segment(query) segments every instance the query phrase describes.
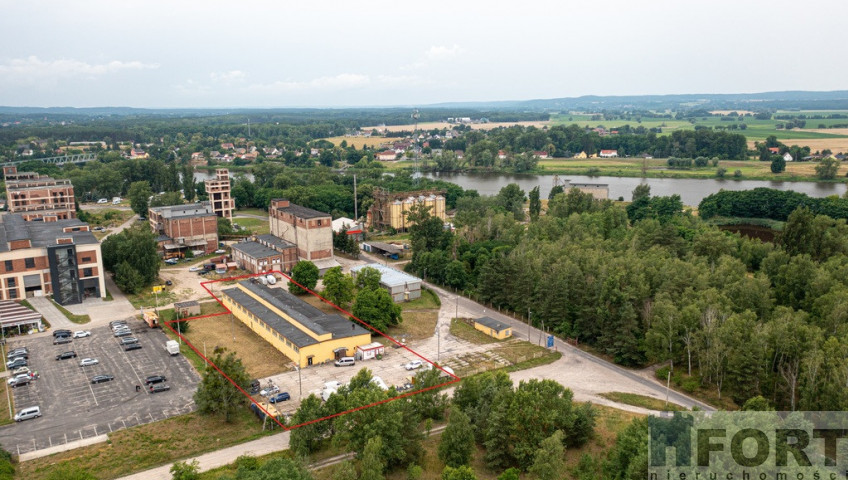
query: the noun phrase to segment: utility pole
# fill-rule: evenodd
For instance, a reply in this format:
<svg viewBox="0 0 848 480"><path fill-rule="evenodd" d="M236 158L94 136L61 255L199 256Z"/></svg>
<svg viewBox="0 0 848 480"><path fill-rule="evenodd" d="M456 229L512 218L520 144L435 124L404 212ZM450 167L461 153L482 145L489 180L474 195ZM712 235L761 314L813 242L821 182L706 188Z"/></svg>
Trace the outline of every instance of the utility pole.
<svg viewBox="0 0 848 480"><path fill-rule="evenodd" d="M531 311L529 307L528 308L528 318L527 316L528 331L527 336L528 334L528 342L531 341L530 338L530 328L531 320L530 322L531 315Z"/></svg>

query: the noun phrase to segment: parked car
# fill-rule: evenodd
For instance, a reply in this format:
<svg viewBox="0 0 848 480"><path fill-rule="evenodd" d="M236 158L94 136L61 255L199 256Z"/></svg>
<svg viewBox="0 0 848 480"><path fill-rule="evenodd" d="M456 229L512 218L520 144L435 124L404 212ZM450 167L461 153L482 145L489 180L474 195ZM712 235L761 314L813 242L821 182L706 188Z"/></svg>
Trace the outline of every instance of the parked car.
<svg viewBox="0 0 848 480"><path fill-rule="evenodd" d="M167 381L166 377L162 375L154 375L152 376L148 376L145 380L145 385L149 385L158 383L162 383L166 381Z"/></svg>
<svg viewBox="0 0 848 480"><path fill-rule="evenodd" d="M7 383L8 385L12 385L14 383L19 379L23 378L30 379L30 375L31 374L28 373L24 374L18 374L8 379Z"/></svg>
<svg viewBox="0 0 848 480"><path fill-rule="evenodd" d="M129 329L119 329L114 332L114 336L117 337L121 337L125 336L133 334L131 333L133 332Z"/></svg>
<svg viewBox="0 0 848 480"><path fill-rule="evenodd" d="M175 258L170 258L172 259L168 259L164 260L164 263L171 265L175 265L178 264L179 260Z"/></svg>
<svg viewBox="0 0 848 480"><path fill-rule="evenodd" d="M34 407L28 407L23 409L16 413L14 417L13 416L14 421L19 422L25 420L41 417L40 407L36 406Z"/></svg>
<svg viewBox="0 0 848 480"><path fill-rule="evenodd" d="M6 367L7 365L7 369L12 370L16 369L20 367L24 367L28 366L28 363L26 359L18 358L12 361L8 362L7 361Z"/></svg>
<svg viewBox="0 0 848 480"><path fill-rule="evenodd" d="M30 374L31 370L26 366L22 366L24 367L20 367L13 369L15 370L11 370L11 375Z"/></svg>
<svg viewBox="0 0 848 480"><path fill-rule="evenodd" d="M414 370L419 368L423 366L423 365L422 361L418 360L414 360L405 364L404 366L406 370Z"/></svg>
<svg viewBox="0 0 848 480"><path fill-rule="evenodd" d="M222 254L226 253L226 250L224 249L219 249L214 252L216 254Z"/></svg>
<svg viewBox="0 0 848 480"><path fill-rule="evenodd" d="M54 330L53 335L54 337L63 336L70 336L74 333L70 330L64 329Z"/></svg>
<svg viewBox="0 0 848 480"><path fill-rule="evenodd" d="M261 387L260 386L260 382L257 378L251 382L250 387L250 392L251 394L255 394L259 393Z"/></svg>
<svg viewBox="0 0 848 480"><path fill-rule="evenodd" d="M282 392L275 395L274 395L269 399L270 403L276 403L284 401L290 400L290 394L287 392Z"/></svg>
<svg viewBox="0 0 848 480"><path fill-rule="evenodd" d="M28 349L25 347L18 347L16 348L8 351L7 354L7 359L10 359L20 355L21 354L28 354Z"/></svg>
<svg viewBox="0 0 848 480"><path fill-rule="evenodd" d="M11 354L7 357L9 361L19 358L27 359L28 361L28 352L16 352L13 354Z"/></svg>
<svg viewBox="0 0 848 480"><path fill-rule="evenodd" d="M60 354L56 356L56 360L58 361L77 357L77 354L73 351L68 351Z"/></svg>
<svg viewBox="0 0 848 480"><path fill-rule="evenodd" d="M189 268L189 272L198 272L203 271L203 267L201 266L194 266Z"/></svg>
<svg viewBox="0 0 848 480"><path fill-rule="evenodd" d="M69 336L59 336L54 338L53 343L54 345L58 345L72 343L72 338Z"/></svg>
<svg viewBox="0 0 848 480"><path fill-rule="evenodd" d="M114 380L114 376L110 375L97 375L92 378L91 382L92 384L96 384L110 381Z"/></svg>
<svg viewBox="0 0 848 480"><path fill-rule="evenodd" d="M100 362L95 358L85 358L81 360L80 365L82 367L96 365Z"/></svg>
<svg viewBox="0 0 848 480"><path fill-rule="evenodd" d="M133 343L135 344L130 344L125 346L124 349L124 351L131 351L139 349L143 348L141 347L143 346L137 343Z"/></svg>
<svg viewBox="0 0 848 480"><path fill-rule="evenodd" d="M123 325L123 326L127 326L127 321L125 320L114 320L116 321L111 321L109 324L110 328L115 328L115 327Z"/></svg>
<svg viewBox="0 0 848 480"><path fill-rule="evenodd" d="M276 385L272 385L260 391L260 395L266 397L275 393L279 392L279 387L275 386Z"/></svg>
<svg viewBox="0 0 848 480"><path fill-rule="evenodd" d="M80 338L92 336L90 331L77 331L73 333L73 338Z"/></svg>
<svg viewBox="0 0 848 480"><path fill-rule="evenodd" d="M106 204L108 203L108 199L106 198L101 198L96 202L99 204Z"/></svg>
<svg viewBox="0 0 848 480"><path fill-rule="evenodd" d="M170 386L166 384L162 383L151 385L150 384L149 391L151 393L157 393L170 390Z"/></svg>
<svg viewBox="0 0 848 480"><path fill-rule="evenodd" d="M172 286L173 284L174 283L170 280L166 280L165 285L168 286Z"/></svg>
<svg viewBox="0 0 848 480"><path fill-rule="evenodd" d="M12 388L16 388L20 386L28 385L32 380L31 375L21 375L23 376L18 376L10 380L9 384Z"/></svg>
<svg viewBox="0 0 848 480"><path fill-rule="evenodd" d="M138 338L134 337L125 337L121 339L120 344L121 345L127 345L131 344L138 343Z"/></svg>

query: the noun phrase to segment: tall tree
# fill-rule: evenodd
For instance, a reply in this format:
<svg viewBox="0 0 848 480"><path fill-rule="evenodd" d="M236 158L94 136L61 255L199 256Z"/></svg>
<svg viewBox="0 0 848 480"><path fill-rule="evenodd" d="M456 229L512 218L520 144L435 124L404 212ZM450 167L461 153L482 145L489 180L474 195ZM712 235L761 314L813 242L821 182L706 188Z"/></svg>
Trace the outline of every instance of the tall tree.
<svg viewBox="0 0 848 480"><path fill-rule="evenodd" d="M526 200L525 192L514 182L503 187L496 196L496 200L499 206L508 212L512 213L515 219L520 221L524 219L524 203Z"/></svg>
<svg viewBox="0 0 848 480"><path fill-rule="evenodd" d="M354 298L354 283L351 277L342 273L341 267L334 267L326 271L322 280L324 287L322 294L328 300L338 306L346 309L350 303Z"/></svg>
<svg viewBox="0 0 848 480"><path fill-rule="evenodd" d="M401 307L394 302L388 291L382 288L373 289L365 288L357 292L351 313L357 318L383 333L391 326L399 325L402 321L401 313L402 311Z"/></svg>
<svg viewBox="0 0 848 480"><path fill-rule="evenodd" d="M222 415L225 421L229 422L233 414L246 403L247 399L239 388L247 389L251 380L241 360L237 358L234 352L228 352L226 348L217 347L210 358L211 364L207 364L201 381L198 385L197 390L194 395L194 400L198 407L198 411L203 414Z"/></svg>
<svg viewBox="0 0 848 480"><path fill-rule="evenodd" d="M157 278L161 264L154 235L147 225L137 225L105 239L101 246L104 268L117 273L118 266L124 263L128 264L139 276L140 286L149 285Z"/></svg>
<svg viewBox="0 0 848 480"><path fill-rule="evenodd" d="M129 188L127 195L130 200L131 207L134 212L140 216L146 216L148 211L148 205L149 199L153 194L148 181L138 181L132 183Z"/></svg>
<svg viewBox="0 0 848 480"><path fill-rule="evenodd" d="M193 202L196 196L196 187L193 175L193 167L189 164L185 164L183 167L181 180L183 193L186 201L190 203Z"/></svg>
<svg viewBox="0 0 848 480"><path fill-rule="evenodd" d="M288 282L289 291L293 294L300 295L308 292L304 289L314 290L317 284L319 273L318 267L312 262L305 260L301 260L294 265L291 272L291 279L293 280ZM302 289L298 284L302 285Z"/></svg>
<svg viewBox="0 0 848 480"><path fill-rule="evenodd" d="M541 209L541 204L539 186L535 186L530 192L529 197L529 210L531 221L534 221L538 219Z"/></svg>
<svg viewBox="0 0 848 480"><path fill-rule="evenodd" d="M528 471L533 474L540 480L557 480L565 470L563 436L562 430L557 430L549 437L542 441L541 445L535 456L534 461Z"/></svg>
<svg viewBox="0 0 848 480"><path fill-rule="evenodd" d="M438 448L438 455L440 460L447 465L453 467L458 467L462 465L467 465L470 463L474 447L474 433L468 417L460 408L455 407L451 409L448 425L442 435Z"/></svg>
<svg viewBox="0 0 848 480"><path fill-rule="evenodd" d="M386 464L382 456L383 445L383 441L382 437L378 435L368 440L361 458L361 469L360 480L384 480L384 472Z"/></svg>

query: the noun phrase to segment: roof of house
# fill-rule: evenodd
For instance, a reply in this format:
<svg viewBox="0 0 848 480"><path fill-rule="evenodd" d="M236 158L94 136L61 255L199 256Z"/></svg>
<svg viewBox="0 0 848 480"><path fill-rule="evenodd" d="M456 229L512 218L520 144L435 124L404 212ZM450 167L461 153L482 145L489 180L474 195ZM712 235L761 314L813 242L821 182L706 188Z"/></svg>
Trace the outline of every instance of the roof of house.
<svg viewBox="0 0 848 480"><path fill-rule="evenodd" d="M366 243L373 247L386 252L391 253L402 253L402 247L395 245L390 244L381 242L372 242L370 241Z"/></svg>
<svg viewBox="0 0 848 480"><path fill-rule="evenodd" d="M241 242L231 245L231 249L241 252L246 255L253 258L265 258L273 256L279 256L280 252L255 241L248 241L244 242Z"/></svg>
<svg viewBox="0 0 848 480"><path fill-rule="evenodd" d="M491 318L487 316L475 319L475 323L478 323L495 330L495 331L499 332L504 330L510 328L510 325L500 321Z"/></svg>
<svg viewBox="0 0 848 480"><path fill-rule="evenodd" d="M179 205L156 207L150 207L149 210L155 212L165 218L197 217L198 216L214 216L215 214L209 201Z"/></svg>
<svg viewBox="0 0 848 480"><path fill-rule="evenodd" d="M316 210L291 203L289 205L284 207L283 206L277 207L278 211L289 213L296 217L306 219L326 217L330 217L330 214L322 212Z"/></svg>
<svg viewBox="0 0 848 480"><path fill-rule="evenodd" d="M378 263L372 263L365 265L359 265L351 268L351 272L355 273L366 267L373 268L381 272L381 284L389 286L395 286L421 282L421 279L395 269Z"/></svg>
<svg viewBox="0 0 848 480"><path fill-rule="evenodd" d="M186 301L180 302L175 302L174 304L175 308L186 308L195 306L199 306L199 302L196 300L190 300Z"/></svg>
<svg viewBox="0 0 848 480"><path fill-rule="evenodd" d="M266 234L258 235L256 238L261 241L266 243L278 249L296 248L296 245L281 238L269 233L270 234Z"/></svg>
<svg viewBox="0 0 848 480"><path fill-rule="evenodd" d="M280 288L270 288L264 285L246 280L239 283L244 288L286 314L317 335L331 333L333 339L349 337L371 333L363 327L337 314L327 314ZM300 330L284 318L275 313L254 298L237 288L232 288L224 292L265 322L295 343L300 347L317 343L313 338Z"/></svg>
<svg viewBox="0 0 848 480"><path fill-rule="evenodd" d="M8 214L0 216L0 252L9 251L9 242L20 240L30 240L33 248L56 245L56 239L71 237L76 245L87 244L99 244L93 233L87 230L82 231L68 232L62 230L67 227L85 227L89 225L77 219L60 220L51 222L36 221L26 222L20 214Z"/></svg>
<svg viewBox="0 0 848 480"><path fill-rule="evenodd" d="M600 152L601 154L608 153L617 153L617 150L601 150Z"/></svg>

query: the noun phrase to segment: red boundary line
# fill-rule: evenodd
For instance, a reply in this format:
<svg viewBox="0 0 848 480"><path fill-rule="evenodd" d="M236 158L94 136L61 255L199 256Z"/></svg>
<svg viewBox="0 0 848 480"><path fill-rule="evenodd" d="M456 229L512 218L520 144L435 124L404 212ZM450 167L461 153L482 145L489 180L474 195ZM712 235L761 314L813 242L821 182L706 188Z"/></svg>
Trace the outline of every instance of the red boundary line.
<svg viewBox="0 0 848 480"><path fill-rule="evenodd" d="M303 286L281 271L270 271L263 273L245 275L201 282L201 286L227 311L163 322L169 329L189 346L193 351L231 383L255 405L282 428L288 431L297 428L358 411L446 386L460 381L459 377L446 371L440 366L409 348L388 335L378 330L310 289ZM214 293L206 285L215 283L238 280L275 273L280 275L339 311L345 315L354 319L365 327L388 339L441 371L454 379L447 382L380 401L309 421L296 425L288 427L281 423L277 418L258 403L245 391L239 386L216 365L204 355L187 339L172 327L170 323L196 320L229 314L233 314Z"/></svg>

